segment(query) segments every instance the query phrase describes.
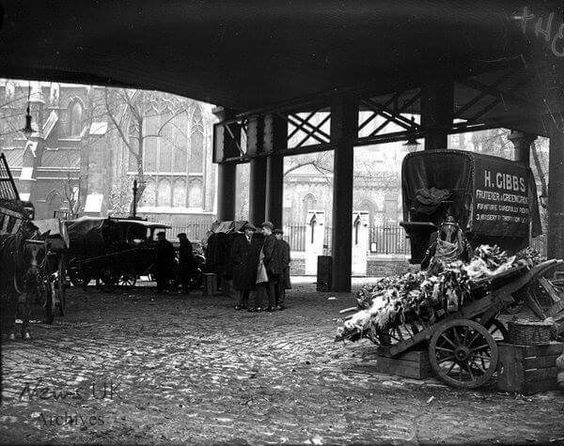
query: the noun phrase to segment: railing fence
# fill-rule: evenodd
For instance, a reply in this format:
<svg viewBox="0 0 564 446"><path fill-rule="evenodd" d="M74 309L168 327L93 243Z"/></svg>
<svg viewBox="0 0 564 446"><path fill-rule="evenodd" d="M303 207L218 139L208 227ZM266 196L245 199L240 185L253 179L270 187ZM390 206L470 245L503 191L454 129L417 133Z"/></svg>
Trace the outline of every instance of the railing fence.
<svg viewBox="0 0 564 446"><path fill-rule="evenodd" d="M393 226L388 225L386 226L373 226L369 227L369 242L368 249L370 253L379 254L387 254L410 255L410 245L403 228L398 225ZM210 227L209 223L201 222L184 225L175 225L165 231L169 240L176 240L177 234L184 232L190 240L200 242L205 236ZM284 238L289 244L292 251L304 252L306 248L306 242L307 226L302 224L292 224L284 226ZM547 253L547 247L546 235L544 234L531 240L531 248L537 250L542 256L546 257ZM332 240L332 227L325 225L324 244L324 248L330 253ZM73 218L77 216L63 211L59 211L54 216L62 219Z"/></svg>
<svg viewBox="0 0 564 446"><path fill-rule="evenodd" d="M401 254L405 255L409 254L409 242L406 238L404 229L399 226L373 226L369 228L369 244L368 248L370 252L384 254ZM306 225L293 225L284 226L284 238L290 245L291 251L305 251L307 227ZM332 242L332 227L325 225L324 247L330 251Z"/></svg>

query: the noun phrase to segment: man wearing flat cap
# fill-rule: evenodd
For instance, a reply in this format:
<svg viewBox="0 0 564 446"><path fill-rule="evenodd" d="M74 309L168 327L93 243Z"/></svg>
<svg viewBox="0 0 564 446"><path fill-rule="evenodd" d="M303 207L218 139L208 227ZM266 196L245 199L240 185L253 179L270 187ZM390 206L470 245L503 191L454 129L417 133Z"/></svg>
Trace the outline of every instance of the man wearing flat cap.
<svg viewBox="0 0 564 446"><path fill-rule="evenodd" d="M281 310L285 309L285 289L291 288L289 276L290 248L287 242L282 238L283 232L281 229L275 229L273 233L276 239L270 264L271 280L273 284L272 288L275 298L276 310Z"/></svg>

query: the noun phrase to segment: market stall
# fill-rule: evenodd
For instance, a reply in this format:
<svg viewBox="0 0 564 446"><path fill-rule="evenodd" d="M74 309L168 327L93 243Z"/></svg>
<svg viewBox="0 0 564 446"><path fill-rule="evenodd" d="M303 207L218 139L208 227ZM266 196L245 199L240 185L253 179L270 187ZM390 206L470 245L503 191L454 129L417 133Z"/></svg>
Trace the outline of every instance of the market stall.
<svg viewBox="0 0 564 446"><path fill-rule="evenodd" d="M543 260L538 253L527 248L530 237L541 233L534 180L530 169L513 161L476 153L448 150L409 153L402 164L402 188L405 220L402 225L411 241L412 263L421 263L426 269L434 237L436 247L448 247L453 255L446 255L437 248L428 269L398 277L384 278L371 287L363 287L357 294L357 307L343 310L343 314L355 312L352 316L347 316L336 337L337 341L368 339L379 346L377 364L387 373L404 374L415 362L420 376L427 366L441 380L454 387L475 388L490 382L495 375L500 389L529 392L547 389L556 384L556 357L562 350L562 343L553 344L564 328L564 301L549 279L564 262L557 259ZM529 308L532 319L503 324L499 316L516 302ZM458 247L469 256L456 255ZM525 361L523 351L529 355Z"/></svg>

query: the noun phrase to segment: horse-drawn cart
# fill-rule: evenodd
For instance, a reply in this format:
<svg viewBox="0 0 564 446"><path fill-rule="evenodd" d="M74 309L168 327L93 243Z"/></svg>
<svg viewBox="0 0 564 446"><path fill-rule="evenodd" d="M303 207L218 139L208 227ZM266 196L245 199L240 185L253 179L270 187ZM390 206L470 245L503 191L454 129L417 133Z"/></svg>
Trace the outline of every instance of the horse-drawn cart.
<svg viewBox="0 0 564 446"><path fill-rule="evenodd" d="M140 276L149 276L154 274L154 266L156 258L156 244L155 235L157 231L167 229L171 226L141 220L85 217L74 220L70 220L66 222L70 239L69 259L67 265L67 272L72 283L76 286L85 286L93 279L98 280L103 288L110 289L118 285L124 287L133 287Z"/></svg>
<svg viewBox="0 0 564 446"><path fill-rule="evenodd" d="M437 239L441 236L440 225L447 215L455 219L476 251L469 263L465 264L460 260L444 262L439 258L434 268L426 272L410 273L400 278L383 278L372 289L364 288L359 291L358 300L359 307L341 311L361 310L346 318L337 335L337 340L357 340L366 337L378 345L382 356L396 358L411 350L426 348L431 368L440 379L452 386L466 388L478 387L489 381L499 368L498 341L508 341L508 332L498 315L514 304L525 304L542 322L551 316L555 324L564 320L564 303L547 278L564 263L561 259L542 262L531 251L519 251L528 245L531 233L535 236L539 229L538 207L534 182L530 169L512 161L480 154L450 150L411 153L406 156L402 168L402 186L405 221L402 225L411 241L411 263L422 263L432 234L436 232ZM456 246L457 240L450 244Z"/></svg>
<svg viewBox="0 0 564 446"><path fill-rule="evenodd" d="M23 339L30 339L29 326L30 315L34 314L35 307L41 308L43 321L49 324L53 322L56 310L63 316L65 301L63 275L64 253L68 245L65 228L58 219L34 220L35 211L32 203L21 199L4 155L0 153L0 300L3 315L8 314L14 323L11 337L15 337L16 325L21 322Z"/></svg>

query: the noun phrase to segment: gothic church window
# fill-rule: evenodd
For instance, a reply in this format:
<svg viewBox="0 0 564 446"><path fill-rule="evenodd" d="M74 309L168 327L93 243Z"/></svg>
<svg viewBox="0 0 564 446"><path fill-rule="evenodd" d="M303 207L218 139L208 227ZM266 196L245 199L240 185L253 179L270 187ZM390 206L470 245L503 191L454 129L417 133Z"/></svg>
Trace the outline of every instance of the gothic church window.
<svg viewBox="0 0 564 446"><path fill-rule="evenodd" d="M181 178L175 180L174 184L173 195L173 207L185 207L186 205L187 186L185 180Z"/></svg>
<svg viewBox="0 0 564 446"><path fill-rule="evenodd" d="M189 207L194 208L201 208L203 203L202 196L202 181L199 179L195 179L190 182L189 201Z"/></svg>
<svg viewBox="0 0 564 446"><path fill-rule="evenodd" d="M83 117L83 108L81 103L76 99L71 105L70 109L69 126L69 136L73 137L77 137L81 135L83 125L82 121Z"/></svg>
<svg viewBox="0 0 564 446"><path fill-rule="evenodd" d="M303 221L305 222L307 217L308 211L315 210L316 210L317 202L316 196L310 193L309 193L307 194L306 194L303 200Z"/></svg>
<svg viewBox="0 0 564 446"><path fill-rule="evenodd" d="M160 207L171 207L171 185L169 179L162 179L159 183L158 188L157 205Z"/></svg>
<svg viewBox="0 0 564 446"><path fill-rule="evenodd" d="M204 139L204 132L202 114L200 109L198 106L193 114L192 122L190 148L189 173L203 173L203 161Z"/></svg>

